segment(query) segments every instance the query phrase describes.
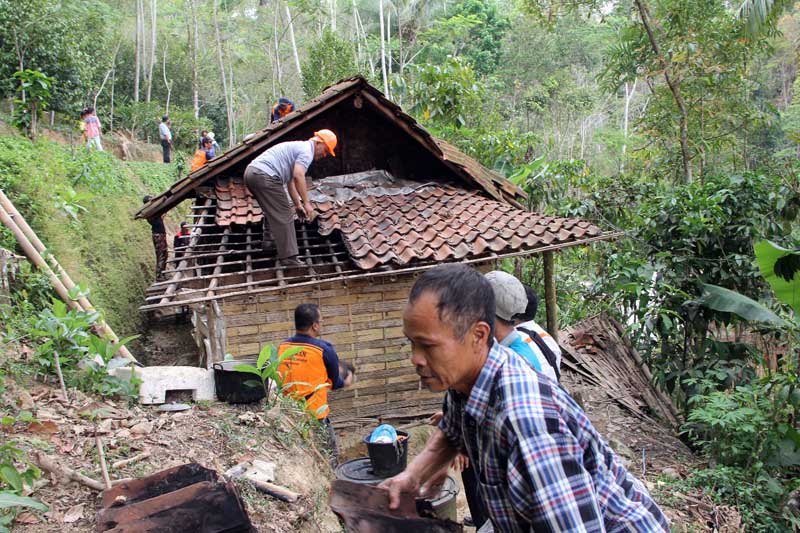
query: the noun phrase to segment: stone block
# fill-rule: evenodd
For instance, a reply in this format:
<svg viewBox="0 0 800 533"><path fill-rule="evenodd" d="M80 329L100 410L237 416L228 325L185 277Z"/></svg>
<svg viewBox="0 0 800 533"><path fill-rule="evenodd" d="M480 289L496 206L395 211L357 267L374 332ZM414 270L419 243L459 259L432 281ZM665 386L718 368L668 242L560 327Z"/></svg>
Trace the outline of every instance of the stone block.
<svg viewBox="0 0 800 533"><path fill-rule="evenodd" d="M215 386L213 370L196 367L182 366L153 366L149 367L134 368L136 377L142 380L139 391L139 401L143 404L165 404L167 391L191 390L193 401L210 400L215 400ZM112 369L109 373L123 380L130 379L131 369L130 367Z"/></svg>

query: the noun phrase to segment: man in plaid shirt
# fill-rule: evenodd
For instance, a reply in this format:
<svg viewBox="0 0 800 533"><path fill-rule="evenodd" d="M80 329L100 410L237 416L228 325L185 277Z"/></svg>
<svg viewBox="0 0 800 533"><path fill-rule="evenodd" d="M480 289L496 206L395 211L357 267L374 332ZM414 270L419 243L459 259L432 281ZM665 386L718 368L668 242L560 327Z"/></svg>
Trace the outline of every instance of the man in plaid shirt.
<svg viewBox="0 0 800 533"><path fill-rule="evenodd" d="M413 287L403 316L404 332L411 342L412 360L424 386L433 391L447 391L439 428L404 472L380 485L389 490L392 507L398 505L400 492L417 493L438 472L449 464L459 451L465 451L478 476L481 494L495 531L625 531L656 532L669 531L668 522L642 484L625 469L573 399L553 382L532 369L523 359L494 340L495 303L492 288L483 276L465 265L441 265L421 275Z"/></svg>

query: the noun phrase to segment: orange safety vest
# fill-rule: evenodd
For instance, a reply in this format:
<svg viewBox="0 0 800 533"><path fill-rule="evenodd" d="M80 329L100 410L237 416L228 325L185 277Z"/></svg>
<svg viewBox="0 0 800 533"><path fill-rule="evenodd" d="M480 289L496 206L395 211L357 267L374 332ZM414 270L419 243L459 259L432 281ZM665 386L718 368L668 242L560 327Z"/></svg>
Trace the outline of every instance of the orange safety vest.
<svg viewBox="0 0 800 533"><path fill-rule="evenodd" d="M302 343L282 343L278 348L278 357L289 348L297 346L303 347L303 350L288 358L279 365L278 370L284 385L293 384L282 392L286 395L290 395L297 400L306 399L306 409L319 420L327 417L330 411L327 400L329 391L332 387L332 382L328 376L323 359L323 349L313 345ZM315 390L320 384L327 384L328 386Z"/></svg>
<svg viewBox="0 0 800 533"><path fill-rule="evenodd" d="M201 167L206 164L207 160L207 155L203 149L199 149L194 153L191 165L191 172L193 172Z"/></svg>

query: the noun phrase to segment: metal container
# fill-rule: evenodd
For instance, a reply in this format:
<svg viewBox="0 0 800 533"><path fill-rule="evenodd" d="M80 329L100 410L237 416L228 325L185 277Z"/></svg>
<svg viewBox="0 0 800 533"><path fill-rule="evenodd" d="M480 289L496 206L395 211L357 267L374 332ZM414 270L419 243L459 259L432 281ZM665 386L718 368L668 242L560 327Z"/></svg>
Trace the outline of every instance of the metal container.
<svg viewBox="0 0 800 533"><path fill-rule="evenodd" d="M230 403L250 403L257 402L265 397L265 392L260 383L256 386L251 386L244 383L253 380L258 381L258 377L253 374L234 370L237 365L243 364L256 365L256 360L252 359L242 359L240 360L224 361L211 365L214 371L215 385L215 390L218 400Z"/></svg>

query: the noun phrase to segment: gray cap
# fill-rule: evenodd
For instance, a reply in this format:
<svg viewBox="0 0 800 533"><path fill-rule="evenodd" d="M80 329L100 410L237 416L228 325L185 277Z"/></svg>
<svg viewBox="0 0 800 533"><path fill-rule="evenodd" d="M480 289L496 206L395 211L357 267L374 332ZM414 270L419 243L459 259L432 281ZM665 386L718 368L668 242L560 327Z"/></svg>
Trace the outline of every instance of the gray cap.
<svg viewBox="0 0 800 533"><path fill-rule="evenodd" d="M527 296L524 286L519 280L512 275L502 271L491 271L484 276L492 287L495 296L496 306L496 315L501 319L511 322L514 316L525 312L528 303Z"/></svg>

